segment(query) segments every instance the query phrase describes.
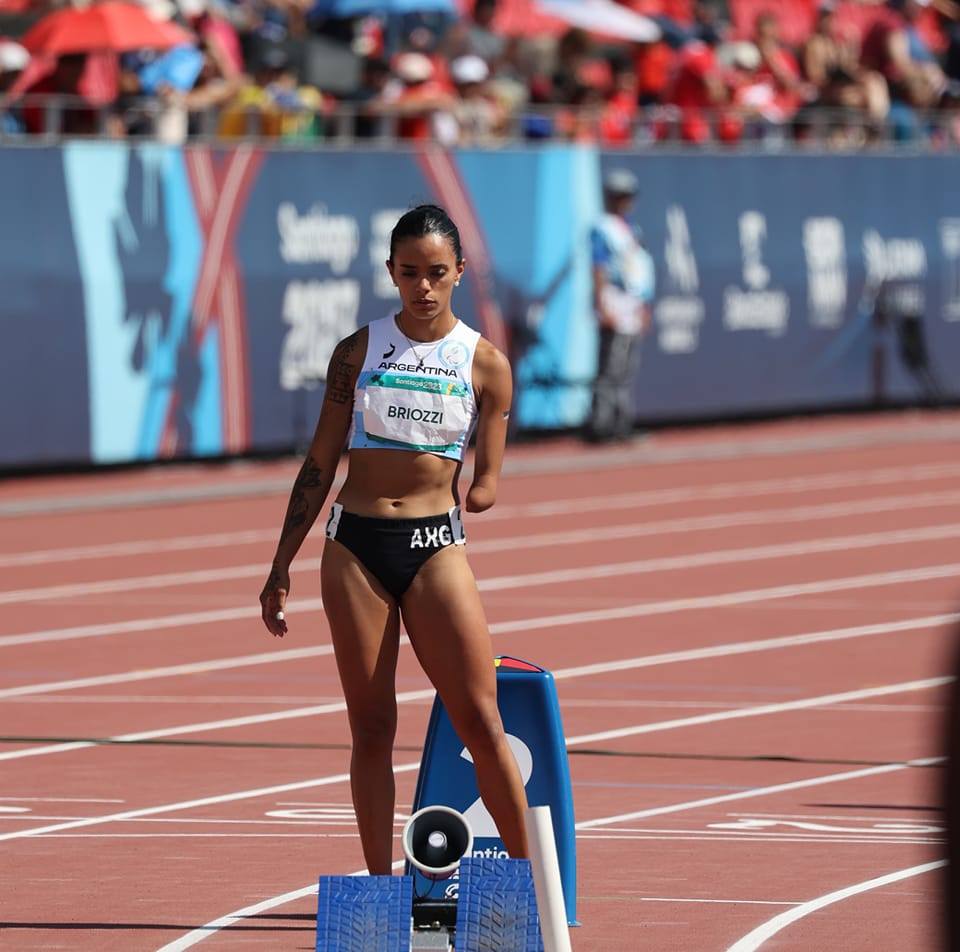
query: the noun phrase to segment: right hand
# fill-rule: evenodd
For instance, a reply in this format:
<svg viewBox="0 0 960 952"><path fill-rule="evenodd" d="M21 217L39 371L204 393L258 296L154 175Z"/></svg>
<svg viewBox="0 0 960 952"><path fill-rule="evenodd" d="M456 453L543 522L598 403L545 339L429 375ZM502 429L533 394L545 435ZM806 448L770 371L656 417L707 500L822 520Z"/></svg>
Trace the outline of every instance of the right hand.
<svg viewBox="0 0 960 952"><path fill-rule="evenodd" d="M600 308L597 313L597 321L600 328L611 330L616 330L616 322L614 318L606 308Z"/></svg>
<svg viewBox="0 0 960 952"><path fill-rule="evenodd" d="M286 568L274 563L260 595L261 611L262 619L266 627L271 634L282 638L287 631L286 620L277 618L277 612L285 612L285 604L290 588L289 572Z"/></svg>

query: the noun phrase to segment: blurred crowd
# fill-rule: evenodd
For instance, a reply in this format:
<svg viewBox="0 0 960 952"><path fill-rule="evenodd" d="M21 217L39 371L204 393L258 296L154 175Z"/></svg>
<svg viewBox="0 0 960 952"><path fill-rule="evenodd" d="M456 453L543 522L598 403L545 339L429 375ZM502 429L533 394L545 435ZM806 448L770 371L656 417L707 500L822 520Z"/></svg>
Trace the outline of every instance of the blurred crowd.
<svg viewBox="0 0 960 952"><path fill-rule="evenodd" d="M515 14L522 0L450 0L450 9L392 15L336 16L336 0L142 0L152 18L174 22L188 31L189 41L172 48L73 52L52 56L19 43L31 25L62 5L38 0L0 0L0 132L157 137L174 143L199 134L230 138L433 140L446 145L493 145L511 139L560 139L617 147L664 141L700 144L790 140L853 147L890 139L960 144L960 4L951 0L649 0L619 0L652 27L649 41L627 40L533 16L525 29L522 17L504 18L504 4Z"/></svg>

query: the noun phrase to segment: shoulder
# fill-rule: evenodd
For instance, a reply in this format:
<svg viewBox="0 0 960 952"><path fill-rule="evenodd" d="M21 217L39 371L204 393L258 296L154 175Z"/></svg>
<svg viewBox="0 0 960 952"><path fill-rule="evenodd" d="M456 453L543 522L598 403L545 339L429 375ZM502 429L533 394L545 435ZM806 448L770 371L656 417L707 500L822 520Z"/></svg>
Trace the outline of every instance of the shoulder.
<svg viewBox="0 0 960 952"><path fill-rule="evenodd" d="M482 371L486 375L492 375L511 374L511 366L506 356L488 340L481 336L477 343L474 359L474 369Z"/></svg>
<svg viewBox="0 0 960 952"><path fill-rule="evenodd" d="M475 385L480 392L489 391L502 391L512 387L512 370L508 358L488 340L482 337L478 340L473 363L473 377Z"/></svg>
<svg viewBox="0 0 960 952"><path fill-rule="evenodd" d="M365 325L341 340L334 348L333 357L339 361L352 364L362 362L364 356L369 335L369 326Z"/></svg>

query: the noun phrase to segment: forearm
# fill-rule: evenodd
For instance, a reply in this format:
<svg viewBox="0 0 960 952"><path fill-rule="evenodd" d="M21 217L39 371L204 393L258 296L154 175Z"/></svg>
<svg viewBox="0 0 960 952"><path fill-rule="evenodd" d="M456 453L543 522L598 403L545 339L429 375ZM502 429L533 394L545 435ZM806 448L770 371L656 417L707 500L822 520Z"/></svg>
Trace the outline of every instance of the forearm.
<svg viewBox="0 0 960 952"><path fill-rule="evenodd" d="M286 568L290 565L322 509L333 482L336 466L319 467L312 455L307 455L292 488L273 564Z"/></svg>

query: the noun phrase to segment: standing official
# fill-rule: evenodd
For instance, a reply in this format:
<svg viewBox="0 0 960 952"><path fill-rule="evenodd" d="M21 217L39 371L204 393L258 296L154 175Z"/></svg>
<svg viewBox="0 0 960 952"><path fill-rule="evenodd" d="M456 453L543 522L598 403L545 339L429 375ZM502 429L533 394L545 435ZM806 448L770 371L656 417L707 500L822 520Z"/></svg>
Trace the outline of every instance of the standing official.
<svg viewBox="0 0 960 952"><path fill-rule="evenodd" d="M592 408L586 431L588 440L597 442L629 438L634 419L631 386L639 355L639 340L650 321L650 308L655 294L655 268L651 256L643 246L627 219L638 191L638 179L626 169L614 169L605 175L603 182L605 212L600 222L591 232L593 275L593 303L599 331L598 370L593 392Z"/></svg>

